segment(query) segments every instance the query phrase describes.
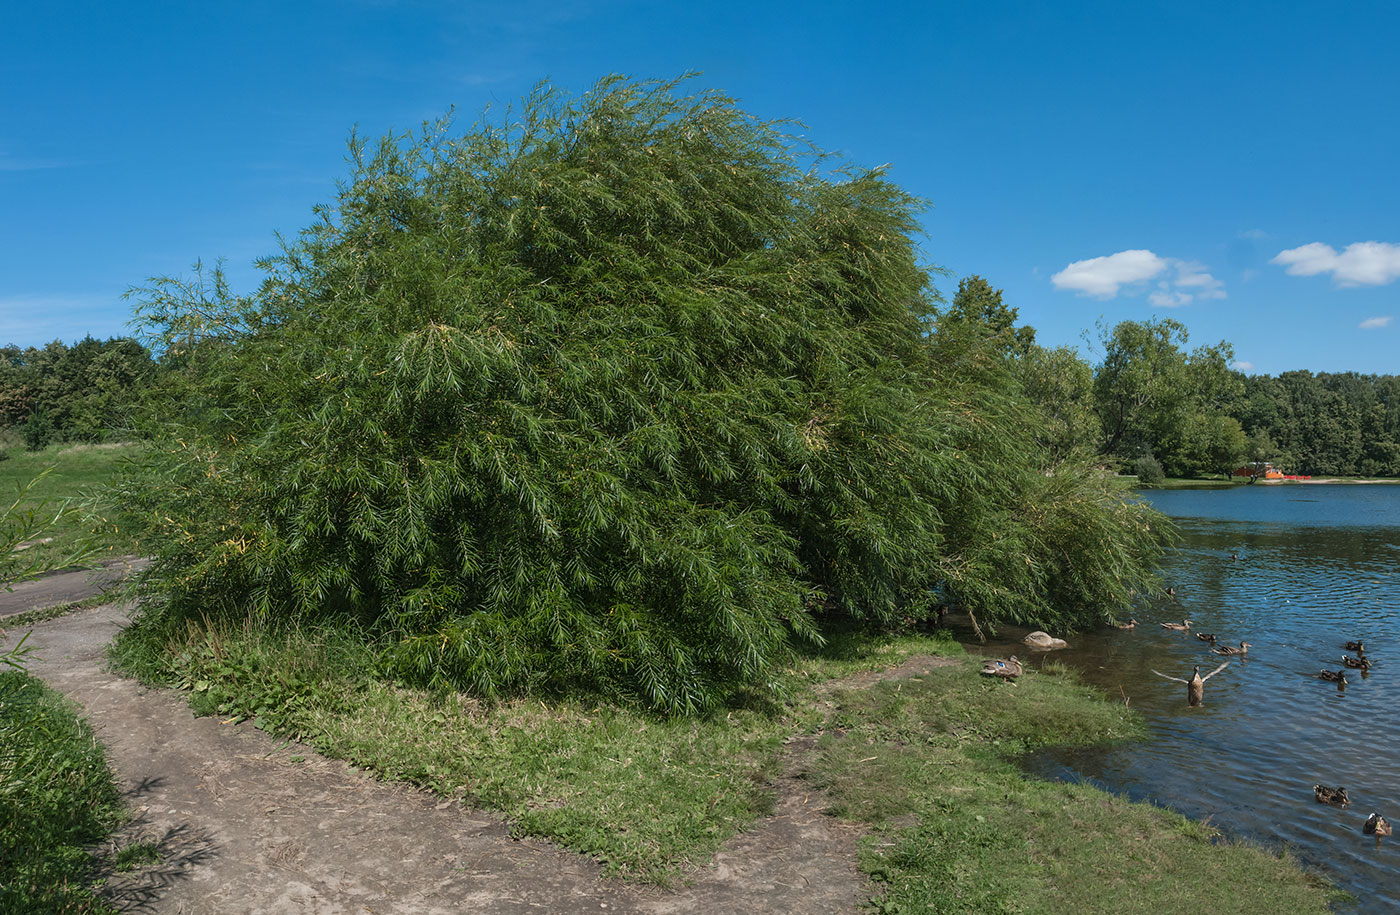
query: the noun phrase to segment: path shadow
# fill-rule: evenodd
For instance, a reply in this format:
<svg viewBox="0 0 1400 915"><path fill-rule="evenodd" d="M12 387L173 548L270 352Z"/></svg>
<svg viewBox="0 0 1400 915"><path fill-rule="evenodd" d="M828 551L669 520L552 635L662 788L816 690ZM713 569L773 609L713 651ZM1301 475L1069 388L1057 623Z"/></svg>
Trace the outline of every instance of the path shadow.
<svg viewBox="0 0 1400 915"><path fill-rule="evenodd" d="M208 863L218 856L219 848L211 833L187 824L154 830L143 814L128 823L121 831L109 850L98 859L92 881L100 886L99 894L120 912L153 911L157 902L174 885L189 878L197 867ZM116 870L116 859L121 849L144 844L153 849L156 861L124 873ZM158 783L161 779L147 779L128 794L137 797L150 782Z"/></svg>

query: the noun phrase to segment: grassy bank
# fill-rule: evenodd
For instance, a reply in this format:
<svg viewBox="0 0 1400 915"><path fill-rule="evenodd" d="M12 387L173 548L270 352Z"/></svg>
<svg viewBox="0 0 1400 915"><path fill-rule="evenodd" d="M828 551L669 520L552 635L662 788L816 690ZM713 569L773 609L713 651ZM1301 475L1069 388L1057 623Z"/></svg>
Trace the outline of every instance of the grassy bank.
<svg viewBox="0 0 1400 915"><path fill-rule="evenodd" d="M73 556L89 551L86 562L136 553L137 545L130 537L102 521L102 506L93 499L94 492L113 478L119 462L139 446L120 444L56 446L33 452L12 445L3 452L9 457L0 461L0 495L8 506L18 489L33 483L18 508L22 509L42 507L42 514L51 519L64 506L74 510L61 515L43 535L52 542L35 544L29 556L49 566L68 564Z"/></svg>
<svg viewBox="0 0 1400 915"><path fill-rule="evenodd" d="M119 791L105 762L103 751L91 732L62 697L20 670L0 670L0 911L7 913L106 913L116 911L92 891L97 865L87 849L107 838L124 817Z"/></svg>
<svg viewBox="0 0 1400 915"><path fill-rule="evenodd" d="M1251 847L1215 842L1210 830L1153 807L1129 803L1092 789L1024 778L1012 763L1015 753L1046 744L1128 739L1140 733L1138 718L1062 673L1030 673L1014 686L984 680L967 659L923 676L866 688L848 688L832 678L891 667L916 653L960 654L956 644L927 637L896 639L849 633L836 637L822 654L795 660L785 677L784 701L741 703L706 719L661 719L629 709L576 700L520 700L483 704L464 696L405 689L373 676L378 661L369 650L339 635L313 632L278 637L246 627L185 632L165 641L127 634L113 652L126 670L186 689L197 712L254 720L270 732L299 737L323 752L447 797L506 812L519 834L543 836L599 858L616 876L665 884L681 878L772 807L771 784L791 736L824 735L806 761L806 777L833 797L839 815L871 828L859 863L882 889L874 906L886 912L1121 912L1232 911L1324 912L1328 892L1290 862Z"/></svg>

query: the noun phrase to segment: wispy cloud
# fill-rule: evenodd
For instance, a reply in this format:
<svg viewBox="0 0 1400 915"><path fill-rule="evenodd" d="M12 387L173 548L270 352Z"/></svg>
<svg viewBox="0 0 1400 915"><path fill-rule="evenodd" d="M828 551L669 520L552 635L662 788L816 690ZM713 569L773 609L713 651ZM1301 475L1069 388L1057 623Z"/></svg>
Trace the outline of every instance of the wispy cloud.
<svg viewBox="0 0 1400 915"><path fill-rule="evenodd" d="M1156 287L1148 296L1149 302L1158 307L1179 307L1200 299L1221 299L1226 297L1223 283L1209 273L1205 265L1192 261L1162 257L1147 249L1132 249L1105 256L1073 262L1050 278L1057 289L1073 291L1080 295L1104 299L1114 298L1126 289L1140 291L1138 286L1156 278Z"/></svg>
<svg viewBox="0 0 1400 915"><path fill-rule="evenodd" d="M23 346L39 345L55 340L76 341L89 334L98 338L129 333L125 325L130 316L129 306L122 300L119 292L109 293L0 296L0 345L11 343Z"/></svg>
<svg viewBox="0 0 1400 915"><path fill-rule="evenodd" d="M1374 329L1386 327L1391 324L1393 320L1393 316L1378 316L1365 319L1358 324L1359 329Z"/></svg>
<svg viewBox="0 0 1400 915"><path fill-rule="evenodd" d="M1235 361L1231 363L1231 368L1236 370L1245 372L1254 370L1255 366L1252 362L1246 361Z"/></svg>
<svg viewBox="0 0 1400 915"><path fill-rule="evenodd" d="M1369 285L1386 285L1400 278L1400 245L1382 242L1367 241L1350 244L1340 253L1325 243L1315 242L1281 252L1272 259L1271 263L1283 265L1289 275L1310 276L1325 273L1331 274L1335 285L1341 287Z"/></svg>

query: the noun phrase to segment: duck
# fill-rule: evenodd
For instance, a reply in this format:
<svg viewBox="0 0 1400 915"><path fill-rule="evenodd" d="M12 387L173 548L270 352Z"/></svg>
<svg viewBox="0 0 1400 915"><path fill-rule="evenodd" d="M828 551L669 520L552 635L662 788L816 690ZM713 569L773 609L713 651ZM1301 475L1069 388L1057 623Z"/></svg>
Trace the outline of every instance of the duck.
<svg viewBox="0 0 1400 915"><path fill-rule="evenodd" d="M1138 622L1134 619L1130 619L1127 623L1115 623L1115 628L1122 630L1129 630L1135 628Z"/></svg>
<svg viewBox="0 0 1400 915"><path fill-rule="evenodd" d="M1198 632L1195 634L1196 638L1214 645L1217 640L1217 635Z"/></svg>
<svg viewBox="0 0 1400 915"><path fill-rule="evenodd" d="M1174 623L1164 622L1160 624L1162 628L1174 631L1189 631L1192 623L1190 619L1185 619L1180 623Z"/></svg>
<svg viewBox="0 0 1400 915"><path fill-rule="evenodd" d="M1022 664L1014 654L1008 660L996 659L990 659L984 662L981 672L983 675L996 676L1008 681L1020 676L1023 672Z"/></svg>
<svg viewBox="0 0 1400 915"><path fill-rule="evenodd" d="M1344 655L1341 660L1345 667L1362 670L1363 671L1368 671L1371 665L1370 660L1364 657L1354 658L1350 656Z"/></svg>
<svg viewBox="0 0 1400 915"><path fill-rule="evenodd" d="M1347 682L1344 671L1333 671L1322 669L1317 676L1319 679L1330 682L1335 682L1345 686Z"/></svg>
<svg viewBox="0 0 1400 915"><path fill-rule="evenodd" d="M1210 673L1204 676L1200 675L1200 667L1196 666L1192 677L1188 680L1176 677L1169 676L1155 670L1151 671L1156 675L1175 682L1185 683L1187 687L1188 707L1200 707L1203 703L1203 696L1204 682L1229 666L1229 661L1223 663Z"/></svg>
<svg viewBox="0 0 1400 915"><path fill-rule="evenodd" d="M1174 587L1169 587L1166 589L1166 593L1169 598L1176 598L1176 591Z"/></svg>
<svg viewBox="0 0 1400 915"><path fill-rule="evenodd" d="M1316 783L1313 787L1316 800L1321 803L1333 804L1340 806L1346 806L1350 803L1345 787L1330 788Z"/></svg>
<svg viewBox="0 0 1400 915"><path fill-rule="evenodd" d="M1375 812L1372 812L1363 825L1363 833L1367 835L1374 835L1378 837L1385 836L1387 837L1392 835L1392 828L1388 821L1382 816Z"/></svg>
<svg viewBox="0 0 1400 915"><path fill-rule="evenodd" d="M1226 656L1242 656L1247 654L1249 647L1251 647L1250 643L1242 641L1238 647L1228 647L1230 646L1215 647L1211 649L1215 654Z"/></svg>
<svg viewBox="0 0 1400 915"><path fill-rule="evenodd" d="M1362 640L1354 640L1352 641L1347 641L1344 645L1345 650L1355 651L1359 654L1364 653L1364 644Z"/></svg>

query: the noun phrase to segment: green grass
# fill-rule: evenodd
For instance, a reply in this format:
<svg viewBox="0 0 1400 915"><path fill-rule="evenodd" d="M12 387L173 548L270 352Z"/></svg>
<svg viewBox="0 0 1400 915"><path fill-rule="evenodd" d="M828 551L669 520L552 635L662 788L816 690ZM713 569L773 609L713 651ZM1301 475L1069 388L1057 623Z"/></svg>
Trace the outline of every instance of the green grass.
<svg viewBox="0 0 1400 915"><path fill-rule="evenodd" d="M822 739L806 773L815 786L828 791L838 815L872 828L859 853L862 868L884 886L872 906L886 913L1065 913L1114 915L1188 913L1324 912L1333 893L1289 859L1249 846L1220 841L1210 828L1159 808L1130 802L1086 786L1027 778L1012 760L1024 750L1053 743L1090 743L1136 737L1142 726L1123 706L1107 702L1064 673L1028 673L1015 686L974 677L970 665L936 670L917 681L836 694L838 730Z"/></svg>
<svg viewBox="0 0 1400 915"><path fill-rule="evenodd" d="M449 798L506 813L517 834L542 836L602 860L610 875L666 885L683 879L733 836L772 809L771 779L782 763L786 738L824 734L804 774L836 804L836 814L871 828L859 863L883 889L874 905L884 912L1128 912L1243 911L1246 899L1259 911L1324 912L1329 890L1290 861L1256 848L1221 842L1206 828L1155 807L1133 804L1091 788L1028 779L1013 765L1016 754L1052 743L1088 743L1135 738L1143 732L1139 717L1055 668L1026 674L1015 686L986 680L968 660L919 676L856 690L833 678L891 667L920 652L962 653L941 636L880 637L854 630L834 634L826 649L792 661L782 704L749 702L703 719L665 719L630 709L578 700L520 699L487 704L463 695L403 688L375 676L381 665L371 650L343 633L305 631L279 635L256 627L206 626L167 637L130 629L114 647L114 659L127 670L187 689L195 711L236 721L248 718L273 733L300 738L325 753Z"/></svg>
<svg viewBox="0 0 1400 915"><path fill-rule="evenodd" d="M86 549L94 551L84 559L88 563L138 553L138 545L126 534L104 520L102 505L95 500L96 491L113 478L120 460L134 452L138 444L53 446L34 453L15 446L4 449L9 458L0 461L0 495L7 506L19 488L35 481L20 509L44 504L44 513L51 518L64 504L75 510L64 515L43 536L53 538L52 542L35 545L29 557L51 566L64 566Z"/></svg>
<svg viewBox="0 0 1400 915"><path fill-rule="evenodd" d="M106 839L124 818L121 799L99 743L62 697L20 670L0 671L0 910L10 915L25 913L104 913L115 911L92 891L97 865L86 849Z"/></svg>

